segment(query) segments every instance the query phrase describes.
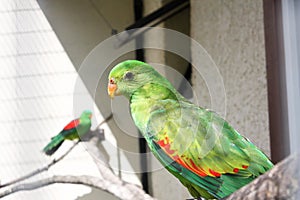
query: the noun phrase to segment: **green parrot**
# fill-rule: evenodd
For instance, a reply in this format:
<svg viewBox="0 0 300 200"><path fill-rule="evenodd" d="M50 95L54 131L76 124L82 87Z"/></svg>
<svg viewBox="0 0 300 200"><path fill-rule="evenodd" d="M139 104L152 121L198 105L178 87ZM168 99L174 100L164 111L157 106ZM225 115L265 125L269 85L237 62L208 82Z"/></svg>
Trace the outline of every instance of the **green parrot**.
<svg viewBox="0 0 300 200"><path fill-rule="evenodd" d="M43 152L47 155L52 155L61 145L66 139L71 140L79 139L84 135L89 132L91 126L91 122L92 112L88 110L86 110L81 114L80 118L73 120L65 126L61 132L57 135L51 138L51 141L43 148Z"/></svg>
<svg viewBox="0 0 300 200"><path fill-rule="evenodd" d="M169 172L179 179L182 184L187 188L192 196L196 198L219 199L229 195L273 167L272 163L265 154L246 138L241 135L216 113L200 107L190 102L181 95L176 90L168 80L161 75L152 67L146 63L134 60L129 60L120 63L113 68L109 75L108 92L111 97L118 95L123 95L129 99L130 105L131 115L135 124L141 132L146 140L150 149L158 160L160 161Z"/></svg>

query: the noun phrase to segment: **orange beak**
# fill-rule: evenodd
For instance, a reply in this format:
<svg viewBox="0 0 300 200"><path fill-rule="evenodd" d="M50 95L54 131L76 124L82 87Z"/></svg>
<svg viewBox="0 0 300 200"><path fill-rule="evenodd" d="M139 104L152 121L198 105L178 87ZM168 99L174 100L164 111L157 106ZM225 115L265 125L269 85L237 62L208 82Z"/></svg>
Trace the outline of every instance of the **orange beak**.
<svg viewBox="0 0 300 200"><path fill-rule="evenodd" d="M113 98L115 95L115 93L117 89L117 85L114 83L109 83L108 86L108 93L111 98Z"/></svg>

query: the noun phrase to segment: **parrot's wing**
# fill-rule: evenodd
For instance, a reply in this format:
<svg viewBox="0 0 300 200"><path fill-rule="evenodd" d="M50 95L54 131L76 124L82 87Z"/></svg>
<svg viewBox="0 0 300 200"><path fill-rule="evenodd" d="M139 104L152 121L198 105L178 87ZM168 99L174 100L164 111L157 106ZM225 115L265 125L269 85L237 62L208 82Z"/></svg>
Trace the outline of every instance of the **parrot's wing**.
<svg viewBox="0 0 300 200"><path fill-rule="evenodd" d="M80 124L80 120L78 119L74 119L76 120L73 120L66 125L63 129L63 131L66 131L71 129L78 128L76 127Z"/></svg>
<svg viewBox="0 0 300 200"><path fill-rule="evenodd" d="M215 113L198 107L188 102L182 102L171 100L164 100L160 109L153 112L148 124L147 129L148 135L156 146L161 150L157 152L157 157L161 157L161 159L168 157L188 171L198 175L198 178L193 177L194 182L211 177L215 179L219 179L222 183L218 187L218 191L209 189L210 192L217 196L221 197L234 191L251 181L255 177L271 168L272 164L264 154L259 150L248 140L243 137L236 131L224 120ZM184 178L192 179L183 174Z"/></svg>
<svg viewBox="0 0 300 200"><path fill-rule="evenodd" d="M192 191L190 189L191 185L199 192L199 190L203 192L200 192L203 197L211 199L212 197L221 198L222 198L228 195L219 189L222 186L223 180L222 180L218 178L207 176L202 177L195 173L191 170L180 164L176 161L170 155L166 153L164 149L159 146L160 145L153 141L149 144L152 145L154 155L159 159L166 169L167 169L176 177L177 177L190 191L192 195ZM194 195L192 196L196 196L198 195Z"/></svg>
<svg viewBox="0 0 300 200"><path fill-rule="evenodd" d="M79 137L78 134L78 130L80 130L80 126L82 126L80 122L80 119L76 119L74 120L73 120L65 126L61 132L59 133L66 139L72 139L70 140L77 139Z"/></svg>

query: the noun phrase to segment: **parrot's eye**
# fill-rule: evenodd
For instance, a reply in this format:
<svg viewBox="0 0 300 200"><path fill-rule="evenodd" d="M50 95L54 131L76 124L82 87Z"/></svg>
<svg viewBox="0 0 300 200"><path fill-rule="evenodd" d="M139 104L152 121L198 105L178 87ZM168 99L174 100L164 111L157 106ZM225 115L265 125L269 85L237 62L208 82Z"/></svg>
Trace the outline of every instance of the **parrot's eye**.
<svg viewBox="0 0 300 200"><path fill-rule="evenodd" d="M134 74L131 72L129 71L125 73L123 78L125 79L123 80L132 80L134 78Z"/></svg>
<svg viewBox="0 0 300 200"><path fill-rule="evenodd" d="M112 77L109 81L110 84L115 84L115 82L113 78Z"/></svg>

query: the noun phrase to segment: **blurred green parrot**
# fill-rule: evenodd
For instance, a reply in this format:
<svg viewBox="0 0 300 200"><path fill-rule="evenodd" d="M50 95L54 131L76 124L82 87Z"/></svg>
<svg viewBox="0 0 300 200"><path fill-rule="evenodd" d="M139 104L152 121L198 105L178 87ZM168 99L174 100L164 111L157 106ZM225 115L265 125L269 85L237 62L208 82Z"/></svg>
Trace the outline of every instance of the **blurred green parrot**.
<svg viewBox="0 0 300 200"><path fill-rule="evenodd" d="M79 139L84 135L90 131L91 126L91 122L92 112L88 110L86 110L81 114L80 118L73 120L65 126L61 132L57 135L51 138L51 141L43 148L43 152L47 155L52 155L61 145L66 139L71 140Z"/></svg>

